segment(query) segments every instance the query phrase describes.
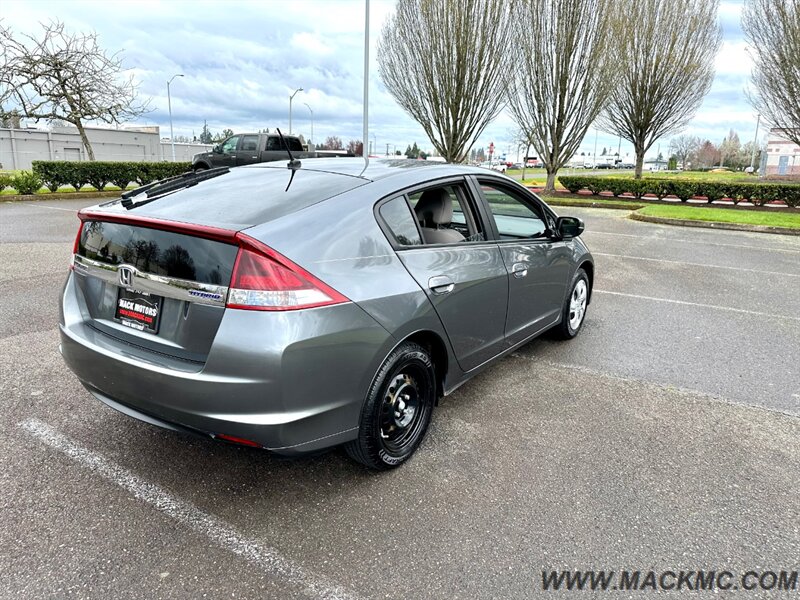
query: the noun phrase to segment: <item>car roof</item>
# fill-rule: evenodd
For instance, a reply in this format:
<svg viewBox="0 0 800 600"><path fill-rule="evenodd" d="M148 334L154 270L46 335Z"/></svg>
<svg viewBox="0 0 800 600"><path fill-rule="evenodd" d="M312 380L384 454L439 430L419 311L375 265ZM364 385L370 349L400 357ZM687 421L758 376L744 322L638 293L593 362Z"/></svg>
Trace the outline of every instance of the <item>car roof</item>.
<svg viewBox="0 0 800 600"><path fill-rule="evenodd" d="M392 158L367 159L360 157L333 157L329 158L302 158L300 170L304 170L356 177L372 182L387 179L392 177L413 176L418 176L420 180L431 178L445 177L449 175L480 174L486 174L485 169L434 161ZM289 157L286 163L279 161L252 164L241 168L246 169L278 168L286 169Z"/></svg>
<svg viewBox="0 0 800 600"><path fill-rule="evenodd" d="M274 161L233 168L219 175L137 205L141 201L148 198L135 198L127 210L119 200L106 203L92 209L94 214L122 215L159 219L239 230L274 220L376 181L387 181L389 186L399 188L431 180L470 173L489 174L486 169L406 159L385 159L342 158L303 159L299 168L288 169L288 161Z"/></svg>

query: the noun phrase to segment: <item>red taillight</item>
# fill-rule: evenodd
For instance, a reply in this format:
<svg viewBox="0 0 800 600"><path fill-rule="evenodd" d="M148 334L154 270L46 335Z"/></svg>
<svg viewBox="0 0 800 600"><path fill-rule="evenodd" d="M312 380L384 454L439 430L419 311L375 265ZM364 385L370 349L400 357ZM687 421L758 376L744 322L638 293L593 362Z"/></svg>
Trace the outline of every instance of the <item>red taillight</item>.
<svg viewBox="0 0 800 600"><path fill-rule="evenodd" d="M258 241L244 234L236 234L240 247L234 267L228 296L227 307L236 309L280 311L312 308L348 302L347 298L280 254Z"/></svg>
<svg viewBox="0 0 800 600"><path fill-rule="evenodd" d="M75 257L79 250L79 245L82 232L83 228L83 221L81 221L79 225L78 231L73 245L73 250L72 255L70 259L69 269L72 270L74 269L74 263Z"/></svg>

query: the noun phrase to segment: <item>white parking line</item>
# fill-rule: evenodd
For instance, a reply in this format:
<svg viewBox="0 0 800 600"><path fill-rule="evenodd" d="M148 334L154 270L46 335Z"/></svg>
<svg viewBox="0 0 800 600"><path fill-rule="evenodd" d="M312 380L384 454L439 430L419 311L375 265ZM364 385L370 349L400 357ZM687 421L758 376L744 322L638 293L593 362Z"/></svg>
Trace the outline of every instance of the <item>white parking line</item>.
<svg viewBox="0 0 800 600"><path fill-rule="evenodd" d="M636 238L643 241L664 242L673 242L694 245L706 245L747 249L770 252L800 253L800 249L787 249L775 248L767 244L761 246L757 246L741 244L730 244L726 243L705 241L700 239L691 239L663 238L648 236L644 236L640 234L627 234L615 232L609 232L589 229L584 233L589 235L596 234L621 237ZM718 230L714 233L723 233Z"/></svg>
<svg viewBox="0 0 800 600"><path fill-rule="evenodd" d="M768 271L756 269L708 264L669 260L617 254L597 252L592 252L593 255L598 256L614 257L635 260L655 262L705 268L711 268L749 272L767 275L785 276L792 277L800 277L800 274L794 274Z"/></svg>
<svg viewBox="0 0 800 600"><path fill-rule="evenodd" d="M76 213L79 211L76 209L69 209L61 207L56 207L44 205L33 203L25 202L24 205L39 208L54 210L64 211L69 212Z"/></svg>
<svg viewBox="0 0 800 600"><path fill-rule="evenodd" d="M772 313L765 313L732 307L706 304L670 299L654 297L610 291L606 290L594 289L592 293L606 294L644 300L707 308L725 311L781 319L786 319L796 321L800 321L800 317L789 316Z"/></svg>
<svg viewBox="0 0 800 600"><path fill-rule="evenodd" d="M302 567L282 556L275 550L261 544L253 538L248 538L220 519L204 512L187 502L176 498L163 489L144 480L102 456L79 445L47 424L36 419L29 419L17 425L22 429L50 447L62 453L84 467L126 490L135 497L227 550L242 557L271 574L283 577L312 597L333 600L354 600L356 597L321 577L310 573Z"/></svg>

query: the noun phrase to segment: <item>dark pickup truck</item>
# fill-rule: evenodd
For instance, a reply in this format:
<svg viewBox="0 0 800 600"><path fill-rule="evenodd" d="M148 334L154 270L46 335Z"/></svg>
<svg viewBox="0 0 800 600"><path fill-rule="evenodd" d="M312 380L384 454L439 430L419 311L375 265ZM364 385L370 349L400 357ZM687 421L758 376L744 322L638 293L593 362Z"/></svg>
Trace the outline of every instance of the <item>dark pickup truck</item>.
<svg viewBox="0 0 800 600"><path fill-rule="evenodd" d="M192 159L192 169L196 171L216 167L232 167L261 162L280 160L288 160L288 154L278 134L266 133L246 133L232 136L214 146L211 152L197 154ZM285 142L291 151L294 158L313 158L317 154L305 150L298 137L290 135L284 135Z"/></svg>

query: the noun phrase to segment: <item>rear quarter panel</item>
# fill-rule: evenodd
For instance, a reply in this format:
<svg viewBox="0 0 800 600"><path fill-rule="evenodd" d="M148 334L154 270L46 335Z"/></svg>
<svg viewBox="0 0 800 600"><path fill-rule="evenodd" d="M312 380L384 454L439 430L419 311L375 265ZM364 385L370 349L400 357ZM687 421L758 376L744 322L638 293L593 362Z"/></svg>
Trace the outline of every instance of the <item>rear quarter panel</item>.
<svg viewBox="0 0 800 600"><path fill-rule="evenodd" d="M373 207L379 200L392 192L394 188L377 182L340 195L272 222L246 230L247 234L257 238L299 265L356 303L391 335L391 339L377 353L368 370L369 376L364 387L365 391L383 360L397 343L417 331L433 331L443 340L448 351L448 364L453 365L455 361L440 320L425 294L403 265L376 222Z"/></svg>

